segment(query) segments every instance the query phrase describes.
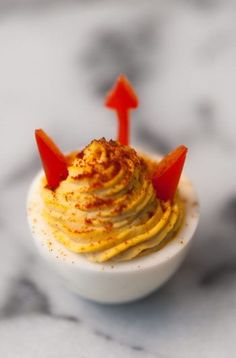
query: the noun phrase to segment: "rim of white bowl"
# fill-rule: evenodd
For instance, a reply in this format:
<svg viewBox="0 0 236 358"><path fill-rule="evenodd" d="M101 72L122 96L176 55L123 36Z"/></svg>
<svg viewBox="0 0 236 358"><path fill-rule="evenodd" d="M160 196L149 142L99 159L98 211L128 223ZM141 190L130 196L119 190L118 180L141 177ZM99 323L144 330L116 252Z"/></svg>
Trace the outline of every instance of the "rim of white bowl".
<svg viewBox="0 0 236 358"><path fill-rule="evenodd" d="M185 202L185 221L175 238L174 238L162 248L160 250L132 260L123 262L116 262L94 263L89 261L83 255L72 252L54 238L52 233L52 229L42 217L41 212L43 206L43 202L39 192L39 184L44 170L40 170L33 180L28 193L27 202L27 216L32 235L37 246L40 252L45 258L58 264L60 263L84 270L107 272L112 273L133 271L151 268L170 260L186 247L192 239L197 227L199 219L199 203L196 191L191 181L183 174L181 177L178 189L181 197ZM139 153L147 156L155 160L159 160L162 156L140 150L138 150Z"/></svg>

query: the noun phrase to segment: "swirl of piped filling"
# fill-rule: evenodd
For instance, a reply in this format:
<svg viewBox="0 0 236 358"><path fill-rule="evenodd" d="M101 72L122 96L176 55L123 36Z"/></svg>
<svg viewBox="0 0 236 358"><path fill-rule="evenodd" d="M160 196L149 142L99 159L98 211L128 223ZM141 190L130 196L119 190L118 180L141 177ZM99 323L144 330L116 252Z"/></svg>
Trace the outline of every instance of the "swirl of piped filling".
<svg viewBox="0 0 236 358"><path fill-rule="evenodd" d="M66 180L62 181L56 190L51 190L47 187L45 177L41 183L41 192L44 204L43 215L48 224L52 227L54 237L71 251L85 255L90 261L103 262L110 260L119 261L130 260L138 256L157 250L175 235L182 222L183 216L183 206L177 195L172 203L160 201L156 196L151 177L155 164L149 160L137 154L135 150L128 146L124 146L115 141L100 140L94 140L83 150L68 156L68 170L69 174Z"/></svg>

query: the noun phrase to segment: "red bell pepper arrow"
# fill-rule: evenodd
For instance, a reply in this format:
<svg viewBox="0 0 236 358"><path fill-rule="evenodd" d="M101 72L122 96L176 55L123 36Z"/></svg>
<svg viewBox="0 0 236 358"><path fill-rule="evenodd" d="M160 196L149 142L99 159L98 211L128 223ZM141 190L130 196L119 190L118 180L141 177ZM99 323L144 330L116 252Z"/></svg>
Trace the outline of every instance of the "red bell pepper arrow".
<svg viewBox="0 0 236 358"><path fill-rule="evenodd" d="M153 179L153 184L156 191L157 197L163 200L172 200L175 194L184 165L187 152L188 149L182 144L173 151L168 154L162 159L158 165L155 173Z"/></svg>
<svg viewBox="0 0 236 358"><path fill-rule="evenodd" d="M61 181L67 178L68 174L66 159L63 154L60 150L48 135L41 129L37 129L35 132L35 136L39 152L44 170L47 180L49 188L53 190L57 188Z"/></svg>
<svg viewBox="0 0 236 358"><path fill-rule="evenodd" d="M117 80L114 86L108 94L105 101L105 106L112 109L116 110L118 117L119 124L118 135L118 140L121 144L128 145L129 143L129 109L138 107L138 99L131 85L127 79L124 75L120 75Z"/></svg>

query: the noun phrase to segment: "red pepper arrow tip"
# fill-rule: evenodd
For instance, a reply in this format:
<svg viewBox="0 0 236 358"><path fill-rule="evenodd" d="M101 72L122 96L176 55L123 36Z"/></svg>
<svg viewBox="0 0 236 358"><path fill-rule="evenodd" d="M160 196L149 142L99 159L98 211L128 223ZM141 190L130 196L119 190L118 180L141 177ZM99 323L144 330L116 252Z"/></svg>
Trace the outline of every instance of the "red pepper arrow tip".
<svg viewBox="0 0 236 358"><path fill-rule="evenodd" d="M105 106L109 108L115 109L124 108L137 108L139 103L138 102L138 98L132 86L128 80L125 75L121 74L117 79L113 87L109 93L108 94L105 100Z"/></svg>

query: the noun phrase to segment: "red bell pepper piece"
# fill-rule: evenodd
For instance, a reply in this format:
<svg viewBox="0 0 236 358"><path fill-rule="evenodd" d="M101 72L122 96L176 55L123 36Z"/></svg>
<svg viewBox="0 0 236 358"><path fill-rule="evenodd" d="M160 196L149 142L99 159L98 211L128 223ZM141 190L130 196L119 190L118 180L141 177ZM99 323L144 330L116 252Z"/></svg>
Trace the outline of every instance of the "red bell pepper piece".
<svg viewBox="0 0 236 358"><path fill-rule="evenodd" d="M153 184L158 198L165 201L173 199L175 194L184 165L187 152L188 149L183 145L181 145L174 150L168 154L162 159L158 165L153 177Z"/></svg>
<svg viewBox="0 0 236 358"><path fill-rule="evenodd" d="M121 144L128 145L129 143L129 110L132 108L137 108L138 104L138 99L131 85L127 79L124 75L120 75L117 80L114 87L112 89L108 94L105 101L105 106L112 109L115 109L117 113L119 123L118 136L118 140Z"/></svg>
<svg viewBox="0 0 236 358"><path fill-rule="evenodd" d="M61 181L67 178L68 174L66 159L64 155L48 135L41 129L37 129L35 132L35 136L39 152L44 170L47 180L49 188L53 190L57 188Z"/></svg>

